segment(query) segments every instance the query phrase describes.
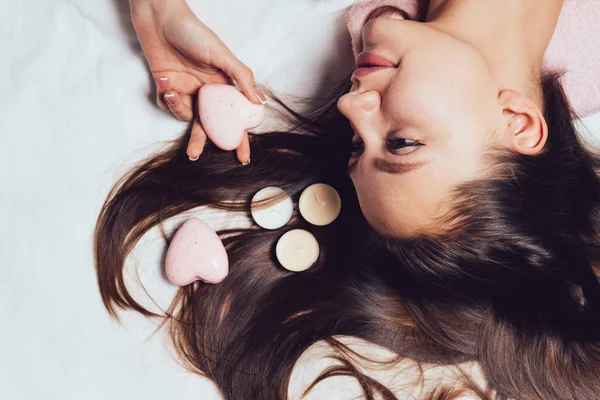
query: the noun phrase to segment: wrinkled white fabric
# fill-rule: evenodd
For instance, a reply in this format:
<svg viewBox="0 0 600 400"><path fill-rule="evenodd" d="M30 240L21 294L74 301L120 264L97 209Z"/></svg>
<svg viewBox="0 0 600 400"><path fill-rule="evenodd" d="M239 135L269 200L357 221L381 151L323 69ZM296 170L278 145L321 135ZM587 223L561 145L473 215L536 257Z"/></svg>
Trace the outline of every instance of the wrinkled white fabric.
<svg viewBox="0 0 600 400"><path fill-rule="evenodd" d="M151 82L128 19L126 0L97 1L85 0L0 0L3 19L0 29L0 263L0 399L45 400L220 399L213 384L181 368L170 355L163 333L151 336L156 324L136 314L124 313L122 326L109 319L99 297L92 257L92 234L98 212L111 186L122 175L165 141L177 137L187 126L154 106ZM315 94L352 70L352 50L342 15L352 0L188 0L195 11L255 73L258 81L268 84L278 92L302 96ZM175 290L162 279L160 268L165 244L156 230L143 238L130 260L130 277L135 281L134 267L138 266L140 278L162 307L167 305ZM192 210L189 214L199 213L213 225L245 223L218 214ZM587 120L593 131L600 135L600 117ZM145 304L156 309L139 288L134 293ZM332 398L342 387L328 383ZM187 216L183 215L167 225L167 231ZM320 364L310 362L304 367L318 369Z"/></svg>

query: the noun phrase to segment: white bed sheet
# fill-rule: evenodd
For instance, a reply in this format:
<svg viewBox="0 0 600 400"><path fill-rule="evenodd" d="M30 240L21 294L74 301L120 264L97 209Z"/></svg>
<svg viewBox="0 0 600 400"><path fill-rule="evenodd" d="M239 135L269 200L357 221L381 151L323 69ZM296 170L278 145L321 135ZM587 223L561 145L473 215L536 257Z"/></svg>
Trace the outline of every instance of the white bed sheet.
<svg viewBox="0 0 600 400"><path fill-rule="evenodd" d="M0 399L178 399L220 399L212 383L182 369L170 355L163 333L150 337L156 324L130 312L123 314L123 326L109 319L98 294L92 256L92 234L95 221L106 194L117 178L165 141L178 136L186 126L154 107L150 80L129 21L127 1L59 0L0 0L5 19L0 26L0 85L4 88L0 100L0 263L3 275L0 281ZM320 92L349 71L352 51L340 16L352 0L189 0L193 9L255 73L258 81L266 83L279 92L305 96ZM165 245L158 235L149 234L138 247L140 275L160 304L167 304L174 289L160 280L160 258ZM590 132L600 136L600 115L585 120ZM230 221L213 219L216 225Z"/></svg>

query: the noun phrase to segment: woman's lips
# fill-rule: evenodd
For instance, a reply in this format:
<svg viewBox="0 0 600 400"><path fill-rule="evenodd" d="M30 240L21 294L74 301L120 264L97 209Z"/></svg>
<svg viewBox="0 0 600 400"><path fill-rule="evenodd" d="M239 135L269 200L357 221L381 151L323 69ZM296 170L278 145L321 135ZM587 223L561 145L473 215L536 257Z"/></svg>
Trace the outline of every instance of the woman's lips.
<svg viewBox="0 0 600 400"><path fill-rule="evenodd" d="M381 18L388 18L402 20L406 20L410 19L409 15L404 11L396 7L390 6L384 6L374 10L367 18L365 22L366 23L374 19Z"/></svg>
<svg viewBox="0 0 600 400"><path fill-rule="evenodd" d="M370 52L363 52L358 55L356 60L357 68L353 73L352 78L359 78L365 76L369 74L383 69L396 67L395 63L387 59L386 58Z"/></svg>
<svg viewBox="0 0 600 400"><path fill-rule="evenodd" d="M360 68L356 69L352 75L352 79L355 78L360 78L372 73L385 69L390 68L388 67L369 67L367 68Z"/></svg>
<svg viewBox="0 0 600 400"><path fill-rule="evenodd" d="M370 52L361 52L357 57L356 64L358 68L383 67L395 67L396 65L395 63L387 59L386 58Z"/></svg>

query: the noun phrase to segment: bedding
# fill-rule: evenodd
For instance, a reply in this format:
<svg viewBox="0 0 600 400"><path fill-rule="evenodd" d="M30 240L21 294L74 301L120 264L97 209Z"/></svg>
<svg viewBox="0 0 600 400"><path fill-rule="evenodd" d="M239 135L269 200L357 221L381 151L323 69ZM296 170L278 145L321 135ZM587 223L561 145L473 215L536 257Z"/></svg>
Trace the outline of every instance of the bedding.
<svg viewBox="0 0 600 400"><path fill-rule="evenodd" d="M158 323L133 313L121 313L122 325L110 319L99 297L92 257L92 237L96 218L111 186L134 165L182 133L187 125L155 107L152 83L128 17L128 1L47 0L1 1L4 19L0 27L0 83L3 90L0 99L0 258L3 276L0 280L0 398L13 400L178 399L220 399L212 382L190 373L175 362L163 331L153 334ZM200 19L213 29L241 60L254 70L257 80L279 93L303 97L325 92L352 69L352 50L342 14L353 0L187 0ZM128 279L141 302L154 310L167 306L175 290L161 275L165 243L158 229L147 233L128 261ZM216 228L246 223L245 218L196 208L167 222L165 229L168 234L189 215L199 215ZM582 129L590 137L600 137L600 114L583 120ZM139 285L140 280L155 300L156 305Z"/></svg>

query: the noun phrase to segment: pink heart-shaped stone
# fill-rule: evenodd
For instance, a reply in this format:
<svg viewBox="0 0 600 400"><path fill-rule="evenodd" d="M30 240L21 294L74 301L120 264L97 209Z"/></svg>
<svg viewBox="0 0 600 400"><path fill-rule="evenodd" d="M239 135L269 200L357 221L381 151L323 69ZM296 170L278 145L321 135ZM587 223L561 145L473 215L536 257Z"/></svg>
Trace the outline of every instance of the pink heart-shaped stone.
<svg viewBox="0 0 600 400"><path fill-rule="evenodd" d="M174 236L167 251L165 265L167 278L172 283L178 286L186 286L197 280L215 284L221 281L228 275L228 257L222 242L214 230L200 219L194 217L183 223Z"/></svg>
<svg viewBox="0 0 600 400"><path fill-rule="evenodd" d="M199 89L198 104L198 112L203 128L210 139L216 146L224 150L234 150L240 145L245 132L260 125L264 119L264 106L251 103L238 89L231 85L223 84L205 84Z"/></svg>

